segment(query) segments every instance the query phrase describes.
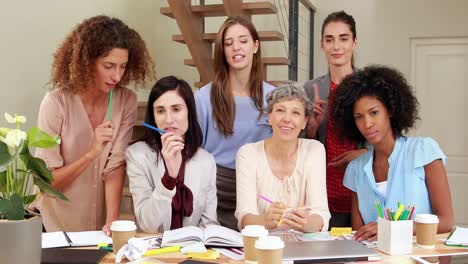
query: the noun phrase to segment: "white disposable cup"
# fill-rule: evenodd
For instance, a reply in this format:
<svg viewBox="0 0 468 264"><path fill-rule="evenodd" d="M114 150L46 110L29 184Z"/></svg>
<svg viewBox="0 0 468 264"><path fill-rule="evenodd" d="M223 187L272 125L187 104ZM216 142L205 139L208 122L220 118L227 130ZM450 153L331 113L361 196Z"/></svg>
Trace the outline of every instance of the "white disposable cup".
<svg viewBox="0 0 468 264"><path fill-rule="evenodd" d="M123 220L116 220L118 221L113 221L110 227L112 234L113 252L116 253L120 250L120 248L126 244L130 238L135 237L136 233L136 226L134 222L135 221Z"/></svg>
<svg viewBox="0 0 468 264"><path fill-rule="evenodd" d="M260 225L248 225L244 227L245 228L241 231L242 237L243 235L244 253L244 257L246 262L254 262L256 261L255 242L258 238L263 237L268 235L268 230L266 230L264 226Z"/></svg>
<svg viewBox="0 0 468 264"><path fill-rule="evenodd" d="M265 236L259 238L255 243L256 254L257 262L259 264L281 264L282 262L283 250L285 245L283 241L282 241L280 237L272 236Z"/></svg>
<svg viewBox="0 0 468 264"><path fill-rule="evenodd" d="M414 220L416 232L416 236L417 246L423 248L427 249L431 249L435 247L435 243L437 238L437 228L439 220L437 215L429 214L417 214Z"/></svg>

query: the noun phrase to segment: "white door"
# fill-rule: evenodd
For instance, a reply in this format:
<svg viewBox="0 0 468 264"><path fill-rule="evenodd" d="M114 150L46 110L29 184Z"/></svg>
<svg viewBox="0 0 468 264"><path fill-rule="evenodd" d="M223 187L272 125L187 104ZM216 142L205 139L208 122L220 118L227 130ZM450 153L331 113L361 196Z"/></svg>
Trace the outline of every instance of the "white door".
<svg viewBox="0 0 468 264"><path fill-rule="evenodd" d="M446 166L452 197L453 206L455 214L455 224L463 224L468 225L468 95L468 37L461 37L457 38L415 38L411 40L411 82L414 86L420 105L420 115L421 119L415 132L416 135L433 137L437 141L448 158Z"/></svg>

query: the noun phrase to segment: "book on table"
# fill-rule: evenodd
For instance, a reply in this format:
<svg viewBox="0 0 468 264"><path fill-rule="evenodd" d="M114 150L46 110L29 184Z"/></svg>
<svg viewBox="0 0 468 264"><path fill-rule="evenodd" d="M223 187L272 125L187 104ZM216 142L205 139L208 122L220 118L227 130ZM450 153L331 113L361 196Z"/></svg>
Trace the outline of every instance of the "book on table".
<svg viewBox="0 0 468 264"><path fill-rule="evenodd" d="M468 247L468 228L460 227L457 226L450 234L445 242L445 245L451 246L455 246Z"/></svg>
<svg viewBox="0 0 468 264"><path fill-rule="evenodd" d="M69 232L60 231L54 232L42 233L42 248L72 247L95 246L100 243L112 244L112 238L105 235L103 231L95 231L73 232Z"/></svg>
<svg viewBox="0 0 468 264"><path fill-rule="evenodd" d="M177 229L165 231L163 237L161 245L162 247L169 246L175 246L173 245L184 246L189 245L198 242L203 242L206 246L223 247L243 247L242 235L238 232L234 230L222 226L216 225L207 225L204 229L194 226L188 226Z"/></svg>

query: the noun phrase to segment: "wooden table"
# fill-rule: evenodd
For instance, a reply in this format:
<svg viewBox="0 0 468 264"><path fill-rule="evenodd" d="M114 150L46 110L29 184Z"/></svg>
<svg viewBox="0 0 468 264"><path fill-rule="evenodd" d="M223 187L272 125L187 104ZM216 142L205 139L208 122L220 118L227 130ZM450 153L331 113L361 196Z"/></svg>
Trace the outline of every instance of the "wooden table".
<svg viewBox="0 0 468 264"><path fill-rule="evenodd" d="M418 263L410 257L413 256L421 256L441 254L445 254L464 253L468 254L468 248L450 247L444 245L442 240L438 240L435 249L422 249L413 244L413 255L391 256L377 250L376 251L381 255L382 259L379 261L375 261L369 262L365 261L355 262L348 262L352 263L395 264L403 264L412 263ZM162 254L152 257L159 260L164 263L171 264L179 263L187 258L180 253L169 253L165 254ZM235 261L221 254L220 259L214 261L212 260L202 260L205 261L215 263L226 263L230 264L245 263L244 261ZM115 263L115 255L112 253L108 253L100 263L107 263L105 264ZM443 234L438 237L443 238L449 234ZM120 263L129 263L126 259ZM329 264L334 264L332 263L326 263Z"/></svg>

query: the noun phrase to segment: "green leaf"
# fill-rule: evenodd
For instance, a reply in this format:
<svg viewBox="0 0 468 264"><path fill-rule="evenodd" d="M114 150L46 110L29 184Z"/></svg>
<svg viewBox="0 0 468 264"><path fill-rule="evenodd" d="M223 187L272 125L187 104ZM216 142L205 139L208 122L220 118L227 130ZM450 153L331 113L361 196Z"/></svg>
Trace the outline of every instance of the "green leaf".
<svg viewBox="0 0 468 264"><path fill-rule="evenodd" d="M9 128L1 127L0 130L0 136L5 138L8 133L11 129Z"/></svg>
<svg viewBox="0 0 468 264"><path fill-rule="evenodd" d="M34 157L29 153L29 150L28 150L21 153L20 157L27 169L31 170L32 171L40 177L46 182L49 184L53 181L53 177L51 173L47 167L45 162L42 159Z"/></svg>
<svg viewBox="0 0 468 264"><path fill-rule="evenodd" d="M6 190L6 175L7 177L6 173L7 174L6 170L0 173L0 193L2 190Z"/></svg>
<svg viewBox="0 0 468 264"><path fill-rule="evenodd" d="M23 203L25 206L26 207L34 201L37 195L33 194L35 195L28 195L24 197L23 198Z"/></svg>
<svg viewBox="0 0 468 264"><path fill-rule="evenodd" d="M32 127L28 133L29 145L32 146L42 148L49 148L53 147L57 145L59 141L55 138L44 132L37 127Z"/></svg>
<svg viewBox="0 0 468 264"><path fill-rule="evenodd" d="M59 198L60 199L64 200L69 201L65 196L51 187L49 183L46 182L41 178L36 175L33 175L34 182L35 186L36 184L41 191L41 192L50 194Z"/></svg>
<svg viewBox="0 0 468 264"><path fill-rule="evenodd" d="M6 166L11 163L11 162L15 157L11 155L10 155L8 147L5 143L0 141L0 167Z"/></svg>
<svg viewBox="0 0 468 264"><path fill-rule="evenodd" d="M7 218L9 220L23 220L24 218L24 209L23 205L22 200L19 195L15 194L13 194L10 199L0 199L0 214Z"/></svg>

